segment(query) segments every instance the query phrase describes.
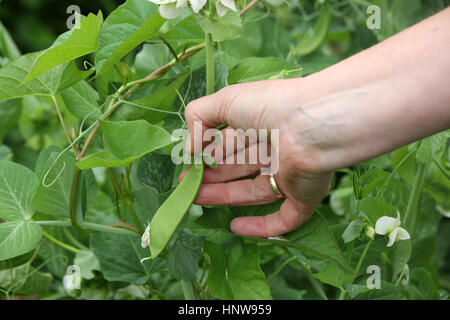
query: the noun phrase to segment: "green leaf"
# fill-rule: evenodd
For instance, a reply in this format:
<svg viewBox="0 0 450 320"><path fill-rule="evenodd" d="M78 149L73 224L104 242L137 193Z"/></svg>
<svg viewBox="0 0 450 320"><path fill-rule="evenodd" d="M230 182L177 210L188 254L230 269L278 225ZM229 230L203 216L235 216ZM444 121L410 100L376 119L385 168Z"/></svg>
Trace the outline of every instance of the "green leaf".
<svg viewBox="0 0 450 320"><path fill-rule="evenodd" d="M388 257L392 264L392 279L396 279L397 275L401 273L403 269L408 262L410 258L412 250L412 245L411 240L401 240L403 241L398 241L394 243L394 244L387 252Z"/></svg>
<svg viewBox="0 0 450 320"><path fill-rule="evenodd" d="M238 81L241 82L249 82L261 80L266 80L273 76L278 74L284 69L292 69L297 68L284 60L280 58L274 57L249 57L241 60L239 64L235 69L242 69L247 70L243 74Z"/></svg>
<svg viewBox="0 0 450 320"><path fill-rule="evenodd" d="M41 95L48 96L55 95L61 90L89 76L94 71L82 71L78 70L74 62L61 65L46 72L25 84L23 82L32 66L34 62L40 54L39 52L24 55L8 64L4 67L0 69L0 101L5 100L34 95Z"/></svg>
<svg viewBox="0 0 450 320"><path fill-rule="evenodd" d="M166 146L173 143L171 135L159 126L152 125L143 120L123 122L99 122L103 131L106 147L106 151L95 153L83 158L77 164L78 168L83 170L95 167L109 167L126 166L133 161L142 157L148 153Z"/></svg>
<svg viewBox="0 0 450 320"><path fill-rule="evenodd" d="M49 273L44 273L37 270L27 263L17 267L0 271L0 287L6 289L10 295L20 294L20 295L43 294L47 293L49 290L49 286L54 277Z"/></svg>
<svg viewBox="0 0 450 320"><path fill-rule="evenodd" d="M409 291L412 299L415 300L435 300L439 299L439 293L438 288L430 273L427 269L423 268L414 268L410 274L410 282L408 286Z"/></svg>
<svg viewBox="0 0 450 320"><path fill-rule="evenodd" d="M28 220L34 215L33 198L37 188L38 182L35 174L30 170L20 165L7 161L0 161L0 218L8 221L13 220Z"/></svg>
<svg viewBox="0 0 450 320"><path fill-rule="evenodd" d="M3 138L16 124L19 120L22 108L22 99L11 99L13 100L1 101L0 104L0 143Z"/></svg>
<svg viewBox="0 0 450 320"><path fill-rule="evenodd" d="M164 30L160 30L164 32L164 39L171 42L175 42L183 44L190 42L203 42L205 39L204 32L197 22L195 13L186 17L182 17L179 21L168 20L164 26Z"/></svg>
<svg viewBox="0 0 450 320"><path fill-rule="evenodd" d="M61 92L61 96L69 112L81 120L85 120L86 119L88 123L92 123L101 117L101 111L98 104L99 96L97 92L85 81L80 81L80 82L62 91Z"/></svg>
<svg viewBox="0 0 450 320"><path fill-rule="evenodd" d="M180 76L169 85L159 89L154 92L149 96L141 98L135 99L132 96L130 100L133 104L124 103L113 115L110 119L114 121L121 120L131 121L143 119L150 123L154 124L162 120L167 115L167 111L173 106L175 101L178 96L177 92L176 92L185 81L188 75L187 73Z"/></svg>
<svg viewBox="0 0 450 320"><path fill-rule="evenodd" d="M344 270L337 265L330 262L326 267L319 272L312 275L323 283L325 283L341 289L343 288L343 284L351 284L353 280L354 275L349 272Z"/></svg>
<svg viewBox="0 0 450 320"><path fill-rule="evenodd" d="M380 289L372 289L362 293L357 296L355 300L404 300L405 298L400 289L401 288L396 286L388 282L381 280L380 285Z"/></svg>
<svg viewBox="0 0 450 320"><path fill-rule="evenodd" d="M155 188L159 193L163 193L168 191L172 189L172 185L175 168L174 164L171 161L171 157L166 155L162 155L157 153L150 153L140 159L137 171L138 179L141 184Z"/></svg>
<svg viewBox="0 0 450 320"><path fill-rule="evenodd" d="M74 264L78 266L80 268L81 276L82 278L87 279L93 279L94 275L93 271L101 271L99 262L93 252L88 250L80 250L75 256L74 260Z"/></svg>
<svg viewBox="0 0 450 320"><path fill-rule="evenodd" d="M158 13L158 6L146 0L129 0L119 7L107 17L101 29L98 41L95 64L97 71L97 75L109 69L133 49L142 43L157 35L160 28L165 21Z"/></svg>
<svg viewBox="0 0 450 320"><path fill-rule="evenodd" d="M74 156L67 154L63 155L55 162L62 149L57 147L50 147L40 152L36 166L36 173L39 179L39 183L36 194L34 199L34 203L36 210L54 216L65 217L69 217L70 213L70 200L75 168L75 160Z"/></svg>
<svg viewBox="0 0 450 320"><path fill-rule="evenodd" d="M359 237L364 228L366 224L358 217L349 224L342 235L342 237L345 243L346 243L350 242Z"/></svg>
<svg viewBox="0 0 450 320"><path fill-rule="evenodd" d="M68 265L72 264L74 254L68 251L57 245L47 239L43 239L40 246L39 251L39 256L42 260L46 262L45 266L53 275L59 278L63 278L66 273ZM63 228L57 227L46 227L45 231L54 237L58 239L64 239L64 235Z"/></svg>
<svg viewBox="0 0 450 320"><path fill-rule="evenodd" d="M242 299L251 300L264 300L271 299L270 289L264 274L261 270L259 264L259 251L257 245L243 245L241 241L237 241L230 247L225 249L218 245L211 242L205 242L205 251L210 256L211 262L208 280L208 287L214 297L229 300L234 299L238 300Z"/></svg>
<svg viewBox="0 0 450 320"><path fill-rule="evenodd" d="M446 130L446 131L436 134L422 140L417 150L416 155L416 159L423 163L428 163L433 162L433 157L440 158L444 151L447 142L450 138L450 130Z"/></svg>
<svg viewBox="0 0 450 320"><path fill-rule="evenodd" d="M19 220L1 223L0 224L0 261L12 258L28 252L34 249L38 244L42 236L42 230L39 225L27 221Z"/></svg>
<svg viewBox="0 0 450 320"><path fill-rule="evenodd" d="M371 225L375 226L377 220L383 216L388 216L392 217L397 218L397 209L393 206L384 202L378 200L371 196L363 199L360 203L360 208L362 215L367 218Z"/></svg>
<svg viewBox="0 0 450 320"><path fill-rule="evenodd" d="M322 216L316 211L307 222L301 227L295 231L291 232L286 235L287 239L295 244L295 248L299 249L305 253L308 254L319 257L338 264L342 267L346 266L342 253L333 234Z"/></svg>
<svg viewBox="0 0 450 320"><path fill-rule="evenodd" d="M295 53L299 55L306 55L312 52L318 48L325 38L328 32L329 27L331 18L331 14L330 9L327 2L325 2L320 11L318 20L311 35L306 32L299 46L295 49Z"/></svg>
<svg viewBox="0 0 450 320"><path fill-rule="evenodd" d="M188 233L186 231L181 233L169 251L168 258L169 269L174 277L179 280L195 280L197 277L197 272L199 268L199 264L202 254L202 240L198 237Z"/></svg>
<svg viewBox="0 0 450 320"><path fill-rule="evenodd" d="M239 13L229 10L223 17L215 16L211 19L206 18L201 15L195 15L198 25L202 28L205 33L210 33L212 36L214 41L220 41L232 39L237 37L241 28L241 19Z"/></svg>
<svg viewBox="0 0 450 320"><path fill-rule="evenodd" d="M0 21L0 50L1 54L11 60L18 58L21 54L8 31Z"/></svg>
<svg viewBox="0 0 450 320"><path fill-rule="evenodd" d="M138 284L144 284L150 279L150 275L154 272L160 271L162 264L161 260L144 261L141 265L140 260L147 256L148 250L142 248L140 242L140 238L126 236L108 233L94 233L91 238L90 247L99 261L105 279L109 281L120 281Z"/></svg>
<svg viewBox="0 0 450 320"><path fill-rule="evenodd" d="M103 17L100 11L97 16L91 13L80 24L80 28L74 28L58 37L53 45L48 49L43 51L34 62L27 76L24 81L25 84L43 73L65 63L95 51L97 43L97 38L103 21Z"/></svg>

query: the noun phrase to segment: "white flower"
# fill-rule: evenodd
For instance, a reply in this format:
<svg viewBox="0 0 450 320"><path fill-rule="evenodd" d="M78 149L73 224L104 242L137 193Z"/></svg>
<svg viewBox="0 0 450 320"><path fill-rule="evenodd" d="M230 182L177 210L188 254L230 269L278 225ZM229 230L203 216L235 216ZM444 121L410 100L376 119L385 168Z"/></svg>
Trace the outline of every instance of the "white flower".
<svg viewBox="0 0 450 320"><path fill-rule="evenodd" d="M150 244L150 223L145 230L141 238L141 246L144 248L148 247Z"/></svg>
<svg viewBox="0 0 450 320"><path fill-rule="evenodd" d="M216 10L219 16L223 16L227 13L228 9L230 9L235 12L237 12L237 9L234 0L216 0Z"/></svg>
<svg viewBox="0 0 450 320"><path fill-rule="evenodd" d="M395 241L401 240L405 240L410 239L409 232L404 229L400 227L400 215L398 211L397 212L398 217L394 218L386 216L380 217L377 221L375 226L375 230L377 234L384 235L389 234L389 240L387 246L390 247L393 245Z"/></svg>
<svg viewBox="0 0 450 320"><path fill-rule="evenodd" d="M183 8L187 6L188 0L149 0L149 1L159 5L159 11L162 17L168 19L172 19L177 17L181 12ZM189 0L190 4L194 13L198 13L205 5L207 0Z"/></svg>

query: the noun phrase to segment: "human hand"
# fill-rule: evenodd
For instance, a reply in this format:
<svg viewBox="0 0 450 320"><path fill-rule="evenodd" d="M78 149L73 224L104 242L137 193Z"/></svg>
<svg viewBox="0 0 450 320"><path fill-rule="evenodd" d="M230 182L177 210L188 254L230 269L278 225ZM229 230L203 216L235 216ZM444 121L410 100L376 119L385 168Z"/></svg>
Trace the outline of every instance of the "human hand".
<svg viewBox="0 0 450 320"><path fill-rule="evenodd" d="M194 132L194 121L202 121L202 136L206 129L216 128L219 124L227 124L229 127L221 132L222 136L223 159L237 158L239 154L245 153L248 161L248 154L256 151L262 144L247 142L245 147L239 148L236 140L233 151L225 150L226 142L235 135L234 129L257 129L279 130L279 144L271 150L279 153L278 171L274 176L278 188L286 197L279 211L265 216L235 218L231 224L231 230L236 233L257 237L267 237L279 235L296 229L308 219L328 191L332 174L332 170L321 170L313 165L314 159L311 150L294 138L288 124L292 115L299 112L285 107L297 105L296 98L300 79L264 81L229 86L212 95L193 101L188 105L185 113L192 144L203 138ZM269 175L260 175L260 169L265 166L260 163L230 164L225 160L215 169L206 166L202 185L194 203L202 205L241 206L272 203L278 199L269 182Z"/></svg>

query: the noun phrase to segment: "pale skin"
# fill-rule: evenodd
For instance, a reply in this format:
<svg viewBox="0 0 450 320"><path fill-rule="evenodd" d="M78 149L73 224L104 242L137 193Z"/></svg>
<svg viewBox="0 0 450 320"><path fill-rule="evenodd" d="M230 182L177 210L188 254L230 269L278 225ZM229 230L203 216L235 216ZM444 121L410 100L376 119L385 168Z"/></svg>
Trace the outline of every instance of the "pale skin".
<svg viewBox="0 0 450 320"><path fill-rule="evenodd" d="M251 237L272 237L294 230L302 225L311 215L329 190L330 182L334 171L368 160L412 142L450 128L450 7L441 12L368 49L324 70L303 78L262 81L228 86L216 93L191 102L187 107L185 114L192 141L196 139L193 133L193 121L202 121L203 129L214 128L222 124L228 124L228 130L253 128L280 129L279 158L279 170L275 177L278 188L287 196L279 211L266 216L254 217L240 217L233 220L230 227L233 232ZM254 205L274 202L278 199L270 186L268 175L259 175L260 165L232 164L222 164L216 169L206 168L202 185L195 201L199 205Z"/></svg>

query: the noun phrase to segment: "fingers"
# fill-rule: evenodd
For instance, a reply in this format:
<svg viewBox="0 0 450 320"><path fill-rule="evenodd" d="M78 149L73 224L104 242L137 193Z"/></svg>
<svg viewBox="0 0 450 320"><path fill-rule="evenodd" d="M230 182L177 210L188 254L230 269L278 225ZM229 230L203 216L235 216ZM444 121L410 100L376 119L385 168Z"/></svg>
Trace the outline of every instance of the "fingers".
<svg viewBox="0 0 450 320"><path fill-rule="evenodd" d="M185 111L185 116L189 132L191 145L194 146L196 141L202 141L203 134L207 129L214 128L224 124L234 128L241 128L245 130L251 128L256 130L262 128L271 128L267 120L272 120L273 116L269 114L267 106L268 102L267 95L272 91L269 87L272 82L268 81L260 81L258 82L241 84L228 86L214 94L195 100L188 104ZM199 146L197 150L209 143L203 143L196 142ZM195 153L191 146L190 151ZM201 125L194 125L201 122Z"/></svg>
<svg viewBox="0 0 450 320"><path fill-rule="evenodd" d="M232 220L230 227L232 232L246 236L264 238L276 236L295 230L309 218L313 211L304 207L295 207L291 201L287 198L282 204L279 211L265 216L253 216L239 217Z"/></svg>
<svg viewBox="0 0 450 320"><path fill-rule="evenodd" d="M269 176L261 175L254 179L250 179L221 183L203 184L200 189L194 202L199 205L208 205L239 206L263 204L271 203L277 200L277 198L269 184Z"/></svg>

